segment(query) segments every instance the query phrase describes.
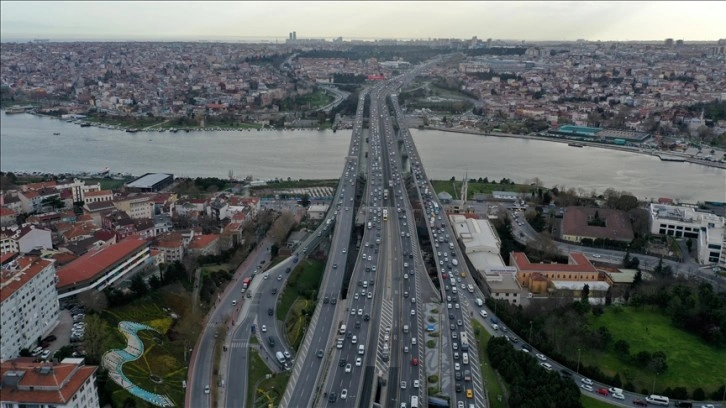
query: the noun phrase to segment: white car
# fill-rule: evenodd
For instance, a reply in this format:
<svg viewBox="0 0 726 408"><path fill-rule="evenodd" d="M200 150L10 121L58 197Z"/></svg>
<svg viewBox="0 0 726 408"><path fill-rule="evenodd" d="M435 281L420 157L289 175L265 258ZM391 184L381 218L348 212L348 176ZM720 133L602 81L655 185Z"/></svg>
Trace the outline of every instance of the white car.
<svg viewBox="0 0 726 408"><path fill-rule="evenodd" d="M412 337L411 342L412 345L416 345L417 343L417 339L416 337Z"/></svg>
<svg viewBox="0 0 726 408"><path fill-rule="evenodd" d="M351 373L352 369L351 365L349 362L347 365L346 363L345 369L345 373Z"/></svg>
<svg viewBox="0 0 726 408"><path fill-rule="evenodd" d="M343 255L344 254L347 252L346 248L343 248L342 251Z"/></svg>
<svg viewBox="0 0 726 408"><path fill-rule="evenodd" d="M269 274L265 274L264 276L263 274L263 279L266 280L269 278Z"/></svg>
<svg viewBox="0 0 726 408"><path fill-rule="evenodd" d="M614 393L610 395L615 399L624 400L624 395L619 393Z"/></svg>
<svg viewBox="0 0 726 408"><path fill-rule="evenodd" d="M359 367L362 366L362 359L361 357L357 357L355 363L355 365Z"/></svg>
<svg viewBox="0 0 726 408"><path fill-rule="evenodd" d="M267 327L266 325L262 325L261 327L261 331L264 333L268 332L267 331Z"/></svg>
<svg viewBox="0 0 726 408"><path fill-rule="evenodd" d="M415 388L419 388L420 384L419 380L417 378L415 381L414 379L412 386Z"/></svg>
<svg viewBox="0 0 726 408"><path fill-rule="evenodd" d="M354 299L357 300L359 299L359 295L356 291L356 293L354 293Z"/></svg>
<svg viewBox="0 0 726 408"><path fill-rule="evenodd" d="M596 258L600 258L603 257L599 254L594 253L593 252L592 257Z"/></svg>
<svg viewBox="0 0 726 408"><path fill-rule="evenodd" d="M588 385L592 385L593 384L592 380L591 380L587 378L583 377L582 379L581 377L581 382Z"/></svg>
<svg viewBox="0 0 726 408"><path fill-rule="evenodd" d="M411 311L411 315L414 316L415 314L415 309L412 309Z"/></svg>
<svg viewBox="0 0 726 408"><path fill-rule="evenodd" d="M367 297L368 299L372 299L372 292L368 292Z"/></svg>
<svg viewBox="0 0 726 408"><path fill-rule="evenodd" d="M459 371L460 369L460 364L458 362L454 363L454 365L455 371Z"/></svg>
<svg viewBox="0 0 726 408"><path fill-rule="evenodd" d="M352 308L351 309L351 315L356 315L356 309Z"/></svg>
<svg viewBox="0 0 726 408"><path fill-rule="evenodd" d="M537 355L536 353L536 357L540 360L544 362L548 359L542 354L538 353Z"/></svg>
<svg viewBox="0 0 726 408"><path fill-rule="evenodd" d="M583 389L590 392L593 392L593 387L589 385L585 384L582 384L581 387Z"/></svg>
<svg viewBox="0 0 726 408"><path fill-rule="evenodd" d="M205 394L209 394L210 392L210 388L208 384L206 387L205 385L204 392Z"/></svg>
<svg viewBox="0 0 726 408"><path fill-rule="evenodd" d="M406 389L406 381L401 381L400 385L401 389Z"/></svg>
<svg viewBox="0 0 726 408"><path fill-rule="evenodd" d="M348 394L348 390L347 389L343 389L340 394L340 399L344 400L347 399Z"/></svg>
<svg viewBox="0 0 726 408"><path fill-rule="evenodd" d="M358 309L357 314L359 315L357 316L361 316L363 315L363 311L362 309Z"/></svg>

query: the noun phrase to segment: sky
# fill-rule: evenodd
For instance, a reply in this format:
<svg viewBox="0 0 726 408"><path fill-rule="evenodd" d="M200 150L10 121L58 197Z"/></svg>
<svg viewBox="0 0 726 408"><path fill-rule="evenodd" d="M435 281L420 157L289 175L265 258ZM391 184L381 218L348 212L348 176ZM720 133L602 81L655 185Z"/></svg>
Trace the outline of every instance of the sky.
<svg viewBox="0 0 726 408"><path fill-rule="evenodd" d="M41 38L55 40L217 40L286 39L289 32L296 31L298 39L309 38L379 39L383 38L416 39L439 38L468 38L540 41L570 41L581 39L592 41L661 41L666 38L682 39L686 41L713 41L726 37L726 2L694 1L575 1L503 1L454 2L420 1L317 2L313 1L218 2L214 1L77 1L24 1L2 0L0 4L0 41L23 41Z"/></svg>

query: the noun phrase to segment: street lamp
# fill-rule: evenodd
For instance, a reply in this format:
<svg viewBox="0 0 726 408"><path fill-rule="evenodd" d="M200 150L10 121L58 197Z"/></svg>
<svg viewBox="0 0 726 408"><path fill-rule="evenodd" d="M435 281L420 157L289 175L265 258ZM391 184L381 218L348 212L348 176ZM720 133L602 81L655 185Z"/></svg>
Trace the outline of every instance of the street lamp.
<svg viewBox="0 0 726 408"><path fill-rule="evenodd" d="M577 369L577 374L579 374L580 357L581 348L580 350L580 348L576 349L578 350L578 354Z"/></svg>
<svg viewBox="0 0 726 408"><path fill-rule="evenodd" d="M530 329L529 338L529 342L531 345L532 329L533 321L530 321Z"/></svg>

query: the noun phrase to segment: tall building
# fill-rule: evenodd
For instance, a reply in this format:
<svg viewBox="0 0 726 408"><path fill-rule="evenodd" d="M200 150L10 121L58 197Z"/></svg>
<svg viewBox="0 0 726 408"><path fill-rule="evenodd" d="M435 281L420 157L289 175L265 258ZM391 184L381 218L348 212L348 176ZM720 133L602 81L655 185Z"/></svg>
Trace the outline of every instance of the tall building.
<svg viewBox="0 0 726 408"><path fill-rule="evenodd" d="M0 269L0 362L19 356L20 350L25 348L32 349L37 346L38 341L51 332L58 325L59 313L58 294L56 288L56 271L53 261L29 256L23 256L5 264Z"/></svg>
<svg viewBox="0 0 726 408"><path fill-rule="evenodd" d="M664 42L664 45L668 47L672 47L674 44L674 40L671 38L666 38Z"/></svg>
<svg viewBox="0 0 726 408"><path fill-rule="evenodd" d="M87 366L83 364L83 359L69 358L57 363L35 363L32 358L18 358L0 364L0 390L0 404L3 408L28 407L83 408L95 408L100 406L95 377L98 366Z"/></svg>

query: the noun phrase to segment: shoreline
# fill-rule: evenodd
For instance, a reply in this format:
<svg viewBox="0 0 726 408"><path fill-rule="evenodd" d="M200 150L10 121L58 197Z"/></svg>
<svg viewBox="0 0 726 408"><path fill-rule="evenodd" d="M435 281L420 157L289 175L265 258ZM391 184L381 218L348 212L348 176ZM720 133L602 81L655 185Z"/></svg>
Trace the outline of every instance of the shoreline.
<svg viewBox="0 0 726 408"><path fill-rule="evenodd" d="M667 161L684 162L716 168L722 169L726 169L726 163L722 162L710 161L694 158L687 154L679 152L648 150L640 148L629 147L593 142L541 136L512 134L496 132L491 132L487 133L476 130L456 128L426 127L420 130L435 130L452 133L470 134L474 135L524 139L567 144L574 143L584 146L607 149L658 157L662 161Z"/></svg>

